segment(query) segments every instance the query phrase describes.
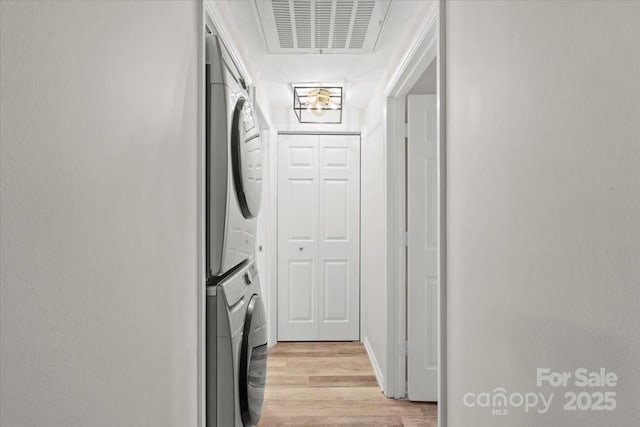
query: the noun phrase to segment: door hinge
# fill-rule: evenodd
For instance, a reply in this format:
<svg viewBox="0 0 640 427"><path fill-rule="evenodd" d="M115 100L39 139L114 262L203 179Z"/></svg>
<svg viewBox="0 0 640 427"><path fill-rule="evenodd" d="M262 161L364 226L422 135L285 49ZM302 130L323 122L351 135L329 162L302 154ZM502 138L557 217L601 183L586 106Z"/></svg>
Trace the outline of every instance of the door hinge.
<svg viewBox="0 0 640 427"><path fill-rule="evenodd" d="M408 341L406 341L401 343L400 344L400 350L401 356L407 356L408 354Z"/></svg>
<svg viewBox="0 0 640 427"><path fill-rule="evenodd" d="M404 123L404 138L407 138L408 140L409 124L410 123Z"/></svg>
<svg viewBox="0 0 640 427"><path fill-rule="evenodd" d="M400 245L406 247L408 247L408 232L402 232L400 235Z"/></svg>

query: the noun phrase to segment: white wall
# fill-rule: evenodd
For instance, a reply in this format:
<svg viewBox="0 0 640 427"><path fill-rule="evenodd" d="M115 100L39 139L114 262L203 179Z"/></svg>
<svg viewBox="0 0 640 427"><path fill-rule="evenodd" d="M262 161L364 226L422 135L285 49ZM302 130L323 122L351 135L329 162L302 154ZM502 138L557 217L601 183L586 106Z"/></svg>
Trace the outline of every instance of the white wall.
<svg viewBox="0 0 640 427"><path fill-rule="evenodd" d="M387 301L387 248L386 231L387 227L386 204L386 160L385 133L382 91L377 91L372 100L367 115L367 120L361 147L361 287L362 299L361 304L362 318L361 333L381 387L385 389L385 376L387 369L387 316L388 312Z"/></svg>
<svg viewBox="0 0 640 427"><path fill-rule="evenodd" d="M390 222L393 212L397 212L397 206L389 204L390 188L395 188L396 182L388 179L388 171L396 167L395 144L402 144L403 140L389 142L387 132L387 104L392 88L396 86L410 55L409 49L415 44L421 28L428 20L429 13L434 5L433 1L418 1L412 5L413 13L407 21L403 31L397 35L406 51L395 50L388 59L388 66L374 93L364 117L364 133L361 152L362 164L361 174L362 178L362 222L361 255L362 311L363 317L362 334L379 381L386 395L400 398L404 392L399 389L399 383L404 383L404 378L397 378L402 374L393 362L393 355L405 340L405 336L396 336L397 342L393 342L392 331L388 322L394 307L389 306L395 302L388 299L389 294L404 295L404 283L398 283L395 267L397 263L396 253L390 251L389 244L397 235L397 225Z"/></svg>
<svg viewBox="0 0 640 427"><path fill-rule="evenodd" d="M640 311L640 119L640 2L497 2L448 2L446 22L447 86L448 252L448 426L639 426L640 371L638 367ZM489 408L466 408L462 402L463 394L503 387L509 392L554 391L536 388L536 369L540 367L569 371L580 367L605 368L618 373L617 408L612 412L563 412L564 389L557 389L551 411L544 416L511 409L508 416L492 416Z"/></svg>
<svg viewBox="0 0 640 427"><path fill-rule="evenodd" d="M1 1L0 5L1 169L1 275L0 424L4 426L191 426L197 423L198 150L198 68L201 8L196 1L166 2L23 2Z"/></svg>
<svg viewBox="0 0 640 427"><path fill-rule="evenodd" d="M299 122L291 106L286 108L271 108L272 118L275 128L279 131L323 132L361 132L364 126L364 112L358 108L344 108L342 122L337 124L325 124L299 123Z"/></svg>

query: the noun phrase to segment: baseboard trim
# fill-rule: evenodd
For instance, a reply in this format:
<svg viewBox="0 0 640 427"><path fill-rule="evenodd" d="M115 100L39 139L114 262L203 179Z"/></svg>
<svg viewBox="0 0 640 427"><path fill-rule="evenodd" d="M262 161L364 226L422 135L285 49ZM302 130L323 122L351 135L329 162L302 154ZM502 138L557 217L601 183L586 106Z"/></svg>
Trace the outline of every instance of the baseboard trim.
<svg viewBox="0 0 640 427"><path fill-rule="evenodd" d="M381 369L369 342L366 336L363 341L365 348L373 368L375 376L379 386L383 393L385 392L384 382L384 378Z"/></svg>

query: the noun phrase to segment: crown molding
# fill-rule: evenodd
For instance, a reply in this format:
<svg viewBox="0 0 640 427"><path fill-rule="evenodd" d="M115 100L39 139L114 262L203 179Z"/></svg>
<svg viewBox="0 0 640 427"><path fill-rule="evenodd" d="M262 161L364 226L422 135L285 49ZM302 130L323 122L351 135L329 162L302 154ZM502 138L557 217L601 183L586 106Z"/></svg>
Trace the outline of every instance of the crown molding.
<svg viewBox="0 0 640 427"><path fill-rule="evenodd" d="M398 66L391 75L385 87L384 94L385 97L395 97L406 94L415 82L410 80L417 80L414 71L419 67L424 66L425 70L428 64L436 55L438 12L439 0L434 0L428 12L426 19L421 20L421 25L416 29L415 36L408 44L409 46L402 58Z"/></svg>

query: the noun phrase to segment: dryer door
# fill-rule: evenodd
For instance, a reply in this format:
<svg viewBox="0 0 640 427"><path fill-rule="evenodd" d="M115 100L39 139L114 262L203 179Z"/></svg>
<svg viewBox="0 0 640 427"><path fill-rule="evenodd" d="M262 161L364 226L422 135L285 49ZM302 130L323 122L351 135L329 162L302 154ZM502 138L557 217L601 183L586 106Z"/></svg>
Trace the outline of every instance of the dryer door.
<svg viewBox="0 0 640 427"><path fill-rule="evenodd" d="M262 143L259 128L252 107L246 99L241 97L236 104L232 124L231 147L234 186L241 211L244 217L248 219L256 217L260 209L262 186Z"/></svg>
<svg viewBox="0 0 640 427"><path fill-rule="evenodd" d="M246 315L243 332L239 371L239 392L241 415L244 426L256 426L260 417L263 402L266 379L267 361L267 335L266 316L264 306L260 296L254 294L247 307Z"/></svg>

